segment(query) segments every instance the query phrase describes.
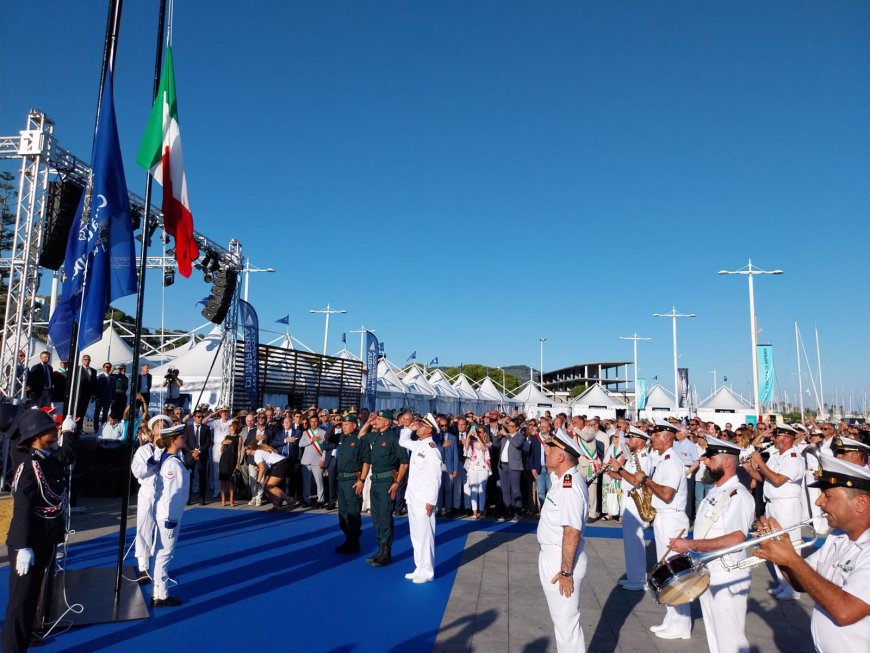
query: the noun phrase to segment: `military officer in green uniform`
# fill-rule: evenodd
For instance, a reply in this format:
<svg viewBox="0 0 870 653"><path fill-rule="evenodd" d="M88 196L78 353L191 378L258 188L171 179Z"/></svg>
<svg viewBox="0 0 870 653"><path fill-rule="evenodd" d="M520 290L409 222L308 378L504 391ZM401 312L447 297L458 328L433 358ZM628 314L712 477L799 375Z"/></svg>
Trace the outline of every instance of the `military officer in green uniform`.
<svg viewBox="0 0 870 653"><path fill-rule="evenodd" d="M364 446L364 462L360 480L364 482L370 472L372 479L370 497L371 515L379 548L376 555L365 560L375 567L380 567L390 564L394 524L393 515L393 502L399 486L407 473L408 463L407 451L399 445L399 436L392 428L393 412L389 410L381 410L370 417L360 432L368 446Z"/></svg>
<svg viewBox="0 0 870 653"><path fill-rule="evenodd" d="M348 413L341 418L341 435L337 450L337 492L340 527L345 536L345 541L334 550L339 553L351 554L360 552L361 514L363 482L360 478L364 462L364 442L358 434L356 414Z"/></svg>

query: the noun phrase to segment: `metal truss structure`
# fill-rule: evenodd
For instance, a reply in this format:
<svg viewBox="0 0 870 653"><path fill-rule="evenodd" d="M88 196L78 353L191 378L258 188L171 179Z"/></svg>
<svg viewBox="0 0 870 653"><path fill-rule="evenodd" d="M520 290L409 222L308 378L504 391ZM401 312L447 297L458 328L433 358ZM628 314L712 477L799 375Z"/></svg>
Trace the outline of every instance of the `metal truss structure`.
<svg viewBox="0 0 870 653"><path fill-rule="evenodd" d="M59 177L86 187L91 172L90 167L59 145L54 135L54 122L38 109L30 109L26 126L17 136L0 136L0 159L20 159L17 206L13 239L8 257L0 258L0 271L8 277L7 299L0 339L0 396L24 397L24 388L17 382L16 367L18 350L28 351L34 323L34 305L42 274L38 261L43 244L49 177ZM224 322L225 349L222 367L223 378L221 400L227 403L231 400L234 369L238 290ZM227 249L195 230L194 237L201 251L211 252L223 268L239 273L242 267L241 244L233 240ZM163 226L163 213L152 205L148 225L142 224L143 234ZM166 257L147 257L147 267L167 267L175 265L175 261ZM129 192L131 210L145 216L144 198Z"/></svg>

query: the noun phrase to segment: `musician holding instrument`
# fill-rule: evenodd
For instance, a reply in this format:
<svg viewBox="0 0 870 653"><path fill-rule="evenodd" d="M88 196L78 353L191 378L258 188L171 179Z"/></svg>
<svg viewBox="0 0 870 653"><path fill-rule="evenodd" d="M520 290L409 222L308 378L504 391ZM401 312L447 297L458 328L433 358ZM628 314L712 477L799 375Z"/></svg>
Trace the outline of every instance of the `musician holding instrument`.
<svg viewBox="0 0 870 653"><path fill-rule="evenodd" d="M652 473L652 464L646 448L650 438L647 433L633 426L626 426L625 431L626 444L629 454L619 471L613 471L613 465L609 464L608 475L621 480L623 492L622 513L623 544L626 569L626 578L619 581L621 588L630 591L641 591L645 590L646 570L646 556L643 535L643 531L646 524L639 514L638 506L629 493L636 488L627 478L624 472L648 474Z"/></svg>
<svg viewBox="0 0 870 653"><path fill-rule="evenodd" d="M832 442L832 451L835 457L842 459L862 467L868 467L868 454L870 454L870 447L862 442L845 436L836 436Z"/></svg>
<svg viewBox="0 0 870 653"><path fill-rule="evenodd" d="M641 472L629 472L615 459L610 465L615 472L622 470L622 478L635 486L643 485L652 495L652 505L656 511L653 527L658 557L665 559L673 554L668 546L671 539L688 531L689 521L685 511L687 495L687 485L684 465L673 448L677 427L663 420L655 419L651 438L652 448L658 455L652 478ZM689 639L691 635L691 617L689 604L667 606L665 619L662 624L651 626L650 630L658 637L664 639Z"/></svg>
<svg viewBox="0 0 870 653"><path fill-rule="evenodd" d="M762 542L756 555L777 565L795 590L807 592L815 603L811 619L811 630L816 651L827 653L835 650L849 652L870 650L870 470L822 452L820 476L813 485L823 491L816 502L827 518L831 531L821 548L805 560L795 551L788 538L782 536ZM775 518L761 518L759 531L777 531L781 526Z"/></svg>
<svg viewBox="0 0 870 653"><path fill-rule="evenodd" d="M742 449L726 441L707 435L705 452L706 476L702 481L713 485L700 505L695 520L693 539L677 538L670 541L671 550L679 553L715 551L744 542L754 517L754 498L737 478L738 462ZM745 558L745 551L729 554L730 560L716 559L706 565L711 578L709 588L699 597L710 653L748 653L750 649L745 633L745 622L752 571L735 567L737 560Z"/></svg>
<svg viewBox="0 0 870 653"><path fill-rule="evenodd" d="M577 466L581 453L578 445L564 431L557 431L545 444L546 467L552 475L553 484L543 501L537 533L540 550L538 565L539 575L554 627L558 653L573 653L586 650L585 640L580 621L580 584L586 572L587 562L583 537L587 517L588 501L587 485Z"/></svg>
<svg viewBox="0 0 870 653"><path fill-rule="evenodd" d="M789 425L776 423L772 434L775 450L765 463L760 452L754 452L745 467L751 476L758 482L763 482L763 490L766 503L766 515L788 528L802 521L802 484L805 467L804 459L793 445L797 431ZM768 591L779 600L797 600L800 596L785 580L780 569L774 567L778 585Z"/></svg>

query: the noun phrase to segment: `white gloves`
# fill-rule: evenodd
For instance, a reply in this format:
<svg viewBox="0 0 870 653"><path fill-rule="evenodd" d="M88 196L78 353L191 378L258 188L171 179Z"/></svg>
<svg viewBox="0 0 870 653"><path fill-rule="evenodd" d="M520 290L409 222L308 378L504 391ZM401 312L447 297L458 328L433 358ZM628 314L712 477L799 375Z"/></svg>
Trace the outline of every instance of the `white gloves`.
<svg viewBox="0 0 870 653"><path fill-rule="evenodd" d="M16 563L16 570L19 576L23 576L27 574L30 568L34 563L34 554L32 549L27 548L17 550Z"/></svg>
<svg viewBox="0 0 870 653"><path fill-rule="evenodd" d="M67 416L62 423L62 432L75 432L77 427L75 419L71 416Z"/></svg>

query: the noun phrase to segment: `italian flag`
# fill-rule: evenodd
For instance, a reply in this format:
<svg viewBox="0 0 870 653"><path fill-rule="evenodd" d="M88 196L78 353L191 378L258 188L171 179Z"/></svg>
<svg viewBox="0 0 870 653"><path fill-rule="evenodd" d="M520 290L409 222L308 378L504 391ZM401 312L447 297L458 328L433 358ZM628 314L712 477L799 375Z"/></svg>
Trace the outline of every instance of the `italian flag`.
<svg viewBox="0 0 870 653"><path fill-rule="evenodd" d="M150 172L163 189L162 209L164 216L164 230L173 237L175 244L175 255L180 275L188 278L191 274L191 263L199 257L198 248L193 236L193 222L189 201L178 118L174 72L171 48L167 47L157 96L151 111L148 123L137 157L137 162Z"/></svg>

